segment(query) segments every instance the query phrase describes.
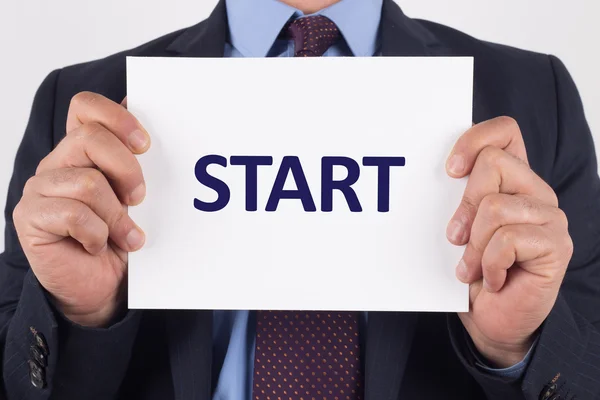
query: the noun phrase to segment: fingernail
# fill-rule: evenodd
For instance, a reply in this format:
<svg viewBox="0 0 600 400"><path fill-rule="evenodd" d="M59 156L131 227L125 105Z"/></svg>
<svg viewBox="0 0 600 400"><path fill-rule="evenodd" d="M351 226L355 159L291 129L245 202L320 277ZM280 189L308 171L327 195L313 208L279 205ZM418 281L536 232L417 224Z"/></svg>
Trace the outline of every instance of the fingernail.
<svg viewBox="0 0 600 400"><path fill-rule="evenodd" d="M130 195L129 201L129 205L137 205L141 203L145 197L146 195L146 187L144 183L142 183L132 191Z"/></svg>
<svg viewBox="0 0 600 400"><path fill-rule="evenodd" d="M458 264L456 270L456 275L460 281L465 282L467 281L468 275L467 267L463 259L461 259Z"/></svg>
<svg viewBox="0 0 600 400"><path fill-rule="evenodd" d="M149 139L147 134L138 129L134 131L129 135L128 140L130 147L135 151L141 152L147 147L149 143Z"/></svg>
<svg viewBox="0 0 600 400"><path fill-rule="evenodd" d="M448 238L452 243L462 244L462 240L464 235L464 230L463 225L460 221L452 220L448 225L446 234Z"/></svg>
<svg viewBox="0 0 600 400"><path fill-rule="evenodd" d="M447 163L447 169L451 174L456 175L461 175L463 172L465 168L465 157L460 154L453 154Z"/></svg>
<svg viewBox="0 0 600 400"><path fill-rule="evenodd" d="M140 228L133 228L128 234L126 238L126 240L131 249L132 250L136 250L140 249L143 245L145 240L144 234L138 229Z"/></svg>

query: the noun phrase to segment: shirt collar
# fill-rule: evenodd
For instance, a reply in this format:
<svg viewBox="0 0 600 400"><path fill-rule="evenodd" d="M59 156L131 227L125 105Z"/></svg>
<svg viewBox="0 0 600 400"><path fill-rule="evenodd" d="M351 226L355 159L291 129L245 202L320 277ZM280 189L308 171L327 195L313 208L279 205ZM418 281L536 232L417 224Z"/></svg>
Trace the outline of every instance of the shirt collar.
<svg viewBox="0 0 600 400"><path fill-rule="evenodd" d="M337 25L345 39L354 56L361 57L373 56L377 50L379 27L381 18L382 6L383 0L343 0L321 11L320 14L329 18Z"/></svg>
<svg viewBox="0 0 600 400"><path fill-rule="evenodd" d="M305 16L302 12L277 0L226 0L231 45L239 51L246 57L266 57L281 30L290 18L299 18ZM339 28L354 56L373 56L377 50L378 34L383 0L343 0L327 8L311 15L323 15L332 20Z"/></svg>

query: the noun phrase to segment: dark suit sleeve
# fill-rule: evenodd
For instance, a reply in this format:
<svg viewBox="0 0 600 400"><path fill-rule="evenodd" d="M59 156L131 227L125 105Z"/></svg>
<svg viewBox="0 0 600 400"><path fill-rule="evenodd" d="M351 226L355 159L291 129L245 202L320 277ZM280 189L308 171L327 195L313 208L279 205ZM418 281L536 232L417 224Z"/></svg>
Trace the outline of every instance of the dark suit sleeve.
<svg viewBox="0 0 600 400"><path fill-rule="evenodd" d="M566 213L569 221L569 231L574 243L574 253L554 308L542 326L536 348L522 379L510 379L491 376L478 369L461 339L462 327L457 317L451 316L449 322L453 343L461 360L483 388L489 399L520 399L537 400L547 386L561 395L560 399L600 399L600 180L592 136L585 118L583 106L577 89L563 62L550 55L549 60L554 74L556 91L557 145L550 184L558 195L560 208ZM555 378L556 389L549 383Z"/></svg>
<svg viewBox="0 0 600 400"><path fill-rule="evenodd" d="M74 325L53 309L46 293L33 274L19 243L12 219L13 209L20 199L25 182L34 174L38 164L53 148L53 131L56 87L61 71L54 71L44 80L35 97L29 122L16 157L14 171L10 184L5 212L5 252L0 255L0 349L2 362L0 388L0 398L5 397L9 400L40 400L49 398L68 399L115 399L127 369L140 318L138 313L130 312L119 322L107 329L89 329ZM42 380L44 388L36 388L31 382L32 346L39 347L38 338L42 338L48 351L47 366L43 366L35 376L38 383Z"/></svg>

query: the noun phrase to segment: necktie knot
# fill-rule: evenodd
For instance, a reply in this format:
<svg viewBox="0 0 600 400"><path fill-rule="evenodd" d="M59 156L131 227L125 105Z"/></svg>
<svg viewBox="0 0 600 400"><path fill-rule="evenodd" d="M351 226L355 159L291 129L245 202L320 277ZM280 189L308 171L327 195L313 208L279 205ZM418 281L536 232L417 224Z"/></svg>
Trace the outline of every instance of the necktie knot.
<svg viewBox="0 0 600 400"><path fill-rule="evenodd" d="M283 31L284 35L294 40L295 46L295 57L320 57L334 44L340 39L341 34L335 23L325 16L314 16L297 19L287 24Z"/></svg>

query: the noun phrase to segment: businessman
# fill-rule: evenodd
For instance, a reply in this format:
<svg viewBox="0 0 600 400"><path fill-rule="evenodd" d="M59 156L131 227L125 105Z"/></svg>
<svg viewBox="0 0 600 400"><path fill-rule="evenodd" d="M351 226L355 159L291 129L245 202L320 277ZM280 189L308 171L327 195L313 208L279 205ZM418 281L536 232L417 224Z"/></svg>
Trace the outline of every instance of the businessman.
<svg viewBox="0 0 600 400"><path fill-rule="evenodd" d="M600 399L600 183L593 143L576 87L564 65L557 58L480 41L447 27L406 17L392 0L222 0L207 20L130 50L99 60L54 71L43 82L34 99L30 120L17 155L6 208L6 250L0 257L0 341L2 373L0 395L12 400L72 399L289 400L545 399ZM470 312L462 314L378 313L287 311L146 311L126 309L127 254L144 246L144 233L127 214L125 206L138 205L145 197L144 175L135 157L150 148L151 134L127 110L125 84L125 56L204 57L435 56L473 56L475 61L474 125L457 141L445 165L451 178L469 177L463 200L448 225L448 241L466 248L456 271L457 279L470 284ZM301 77L289 76L289 90L307 85ZM326 95L325 89L315 88L315 96Z"/></svg>

